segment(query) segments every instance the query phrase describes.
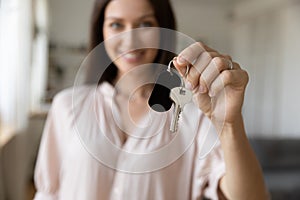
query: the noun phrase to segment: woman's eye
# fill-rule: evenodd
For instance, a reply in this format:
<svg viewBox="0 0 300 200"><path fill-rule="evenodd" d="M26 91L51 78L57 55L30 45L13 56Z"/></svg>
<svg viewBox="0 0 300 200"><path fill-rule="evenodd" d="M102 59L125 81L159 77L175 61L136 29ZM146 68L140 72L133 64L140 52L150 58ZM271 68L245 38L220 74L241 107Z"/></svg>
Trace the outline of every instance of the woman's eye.
<svg viewBox="0 0 300 200"><path fill-rule="evenodd" d="M111 23L110 26L111 28L116 29L120 29L122 26L122 24L117 22L113 22L115 23Z"/></svg>
<svg viewBox="0 0 300 200"><path fill-rule="evenodd" d="M140 25L140 27L152 27L153 25L153 23L151 22L142 22Z"/></svg>

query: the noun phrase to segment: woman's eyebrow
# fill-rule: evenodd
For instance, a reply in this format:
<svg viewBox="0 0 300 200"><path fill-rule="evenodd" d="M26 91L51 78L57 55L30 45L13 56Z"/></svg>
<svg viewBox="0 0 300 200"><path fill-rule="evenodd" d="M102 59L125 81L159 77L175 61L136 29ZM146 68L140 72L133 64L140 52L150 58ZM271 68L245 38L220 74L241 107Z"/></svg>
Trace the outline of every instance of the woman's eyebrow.
<svg viewBox="0 0 300 200"><path fill-rule="evenodd" d="M154 13L151 13L147 14L139 18L140 19L142 19L150 17L155 17Z"/></svg>
<svg viewBox="0 0 300 200"><path fill-rule="evenodd" d="M123 18L124 17L114 16L109 16L105 17L105 19L116 20L122 20ZM139 20L150 17L155 17L154 13L148 13L150 14L146 14L138 18Z"/></svg>

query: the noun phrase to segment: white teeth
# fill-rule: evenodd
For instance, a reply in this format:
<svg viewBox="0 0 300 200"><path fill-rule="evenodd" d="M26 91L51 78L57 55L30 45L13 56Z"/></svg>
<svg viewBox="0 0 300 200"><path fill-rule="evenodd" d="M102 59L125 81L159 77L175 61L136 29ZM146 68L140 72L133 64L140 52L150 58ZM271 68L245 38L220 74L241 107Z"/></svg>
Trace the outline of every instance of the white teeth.
<svg viewBox="0 0 300 200"><path fill-rule="evenodd" d="M129 59L133 59L138 58L138 56L141 54L137 53L127 53L123 55L125 56L124 57Z"/></svg>

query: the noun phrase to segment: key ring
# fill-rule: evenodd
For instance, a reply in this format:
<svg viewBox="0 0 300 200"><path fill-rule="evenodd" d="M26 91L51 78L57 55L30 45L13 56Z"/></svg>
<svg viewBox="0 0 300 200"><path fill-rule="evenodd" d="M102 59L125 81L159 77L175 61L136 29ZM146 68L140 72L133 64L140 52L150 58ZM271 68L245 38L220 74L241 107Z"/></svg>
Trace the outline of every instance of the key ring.
<svg viewBox="0 0 300 200"><path fill-rule="evenodd" d="M174 59L172 59L169 63L167 69L167 70L171 75L172 77L174 72L178 77L179 75L181 82L181 87L184 88L185 87L185 83L182 77L178 72L177 70L173 70L171 66L173 62ZM188 74L189 70L188 71L187 69L186 74Z"/></svg>
<svg viewBox="0 0 300 200"><path fill-rule="evenodd" d="M181 87L180 91L183 95L185 92L185 83L184 78L186 78L188 74L190 69L190 65L187 65L185 74L183 75L185 76L181 76L178 72L177 70L172 70L171 65L173 62L175 58L171 60L168 65L167 71L168 71L172 76L174 72L175 74L176 72L177 76L178 74L181 80Z"/></svg>
<svg viewBox="0 0 300 200"><path fill-rule="evenodd" d="M180 79L182 80L183 84L181 84L181 86L180 93L183 94L185 93L185 83L183 79L184 78L186 78L188 74L190 69L190 65L187 65L186 70L186 71L183 78Z"/></svg>
<svg viewBox="0 0 300 200"><path fill-rule="evenodd" d="M171 64L172 64L174 59L170 61L168 65L167 71L172 75L173 75L171 68Z"/></svg>

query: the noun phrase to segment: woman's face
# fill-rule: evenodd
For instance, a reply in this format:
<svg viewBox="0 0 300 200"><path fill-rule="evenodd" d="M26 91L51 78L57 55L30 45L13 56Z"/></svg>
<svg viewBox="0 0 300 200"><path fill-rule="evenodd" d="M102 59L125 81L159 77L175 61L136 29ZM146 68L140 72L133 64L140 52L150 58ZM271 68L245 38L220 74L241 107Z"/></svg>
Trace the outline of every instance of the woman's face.
<svg viewBox="0 0 300 200"><path fill-rule="evenodd" d="M151 47L155 46L158 47L159 39L159 35L157 31L146 29L135 29L138 28L157 27L158 24L153 8L148 0L112 0L107 6L105 12L104 19L103 34L105 42L105 47L109 57L113 60L119 71L119 75L122 75L130 70L134 67L144 64L153 62L158 52L157 48L140 48L143 47ZM114 37L112 40L106 40L112 37Z"/></svg>

